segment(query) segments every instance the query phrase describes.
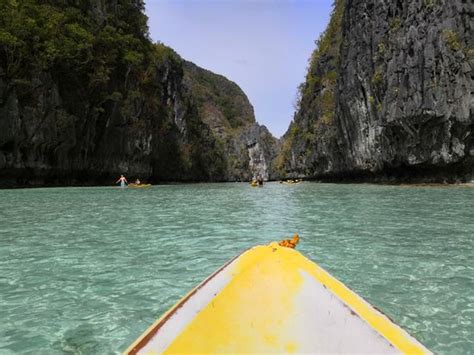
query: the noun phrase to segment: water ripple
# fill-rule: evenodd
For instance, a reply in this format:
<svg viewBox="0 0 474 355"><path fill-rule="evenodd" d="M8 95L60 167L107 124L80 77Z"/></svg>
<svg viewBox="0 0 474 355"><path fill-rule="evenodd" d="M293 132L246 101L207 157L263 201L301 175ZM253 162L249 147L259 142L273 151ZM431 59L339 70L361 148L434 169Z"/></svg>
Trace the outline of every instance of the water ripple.
<svg viewBox="0 0 474 355"><path fill-rule="evenodd" d="M229 259L247 248L299 232L303 238L299 250L320 264L403 326L436 353L462 354L473 353L474 299L474 242L473 189L360 185L337 185L305 183L293 186L268 183L263 189L254 189L245 184L203 184L155 187L145 190L121 190L110 188L67 188L0 191L0 353L75 354L120 353L158 317L204 278Z"/></svg>

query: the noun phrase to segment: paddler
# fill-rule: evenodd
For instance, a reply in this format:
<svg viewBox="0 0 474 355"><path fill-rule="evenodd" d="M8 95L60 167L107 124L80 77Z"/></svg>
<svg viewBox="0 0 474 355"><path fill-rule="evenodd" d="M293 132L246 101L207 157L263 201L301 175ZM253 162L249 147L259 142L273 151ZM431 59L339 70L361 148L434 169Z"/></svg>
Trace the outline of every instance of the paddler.
<svg viewBox="0 0 474 355"><path fill-rule="evenodd" d="M120 182L120 187L124 188L126 183L127 185L128 183L128 182L126 178L123 176L125 175L121 175L119 179L115 182L118 183Z"/></svg>

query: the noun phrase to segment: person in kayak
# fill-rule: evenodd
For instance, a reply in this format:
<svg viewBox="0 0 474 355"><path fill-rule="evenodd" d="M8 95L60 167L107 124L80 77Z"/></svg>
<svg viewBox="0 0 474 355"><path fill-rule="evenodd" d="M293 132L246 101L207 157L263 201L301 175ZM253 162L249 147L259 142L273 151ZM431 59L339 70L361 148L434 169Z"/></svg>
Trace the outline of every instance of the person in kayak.
<svg viewBox="0 0 474 355"><path fill-rule="evenodd" d="M118 183L120 182L120 186L122 187L125 187L126 185L124 184L128 184L128 183L127 179L123 176L125 175L121 175L119 179L115 182Z"/></svg>
<svg viewBox="0 0 474 355"><path fill-rule="evenodd" d="M140 185L141 183L141 181L137 178L135 182L136 185Z"/></svg>

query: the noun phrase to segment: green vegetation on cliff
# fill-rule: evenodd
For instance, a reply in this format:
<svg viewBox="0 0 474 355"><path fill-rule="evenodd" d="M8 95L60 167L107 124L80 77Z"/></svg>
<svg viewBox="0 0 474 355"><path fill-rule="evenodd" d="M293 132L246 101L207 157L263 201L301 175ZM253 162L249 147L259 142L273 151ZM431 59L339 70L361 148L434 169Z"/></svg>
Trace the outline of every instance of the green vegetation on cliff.
<svg viewBox="0 0 474 355"><path fill-rule="evenodd" d="M30 180L37 184L82 181L98 182L120 172L128 173L155 180L213 180L222 178L225 167L221 150L216 149L216 142L200 118L192 98L188 97L182 85L183 75L183 60L171 49L160 44L152 44L148 37L147 19L143 12L145 3L140 0L90 1L27 0L23 1L7 0L0 3L0 106L0 148L1 172L4 177L12 180L11 185L26 183Z"/></svg>
<svg viewBox="0 0 474 355"><path fill-rule="evenodd" d="M32 72L49 71L64 81L68 81L70 86L79 85L98 95L114 75L128 76L133 72L143 71L153 55L153 48L147 37L146 16L142 13L144 5L142 1L123 0L118 2L112 14L99 13L93 14L86 2L61 1L5 0L0 3L0 44L2 51L2 68L7 78L30 80Z"/></svg>
<svg viewBox="0 0 474 355"><path fill-rule="evenodd" d="M209 105L215 108L218 108L222 115L218 120L220 122L206 122L211 125L215 123L227 126L227 128L234 129L255 123L255 119L253 109L245 94L238 85L224 77L197 66L189 62L185 62L185 76L199 107L205 110L210 108Z"/></svg>
<svg viewBox="0 0 474 355"><path fill-rule="evenodd" d="M0 176L2 183L11 186L39 184L109 183L116 174L122 173L151 181L206 181L247 179L251 173L249 150L261 138L250 129L257 126L252 108L246 96L235 83L185 61L171 49L161 44L153 44L149 38L143 0L2 0L0 4L0 132Z"/></svg>
<svg viewBox="0 0 474 355"><path fill-rule="evenodd" d="M298 105L302 106L306 101L313 99L314 94L324 88L329 88L333 89L338 76L338 71L340 47L342 40L342 29L341 24L344 11L344 6L345 0L336 0L333 5L333 9L328 26L316 42L316 48L310 57L308 70L306 75L305 82L299 86L301 101ZM332 107L325 107L322 114L333 113ZM332 70L328 69L329 66Z"/></svg>
<svg viewBox="0 0 474 355"><path fill-rule="evenodd" d="M189 62L185 62L184 69L185 82L197 104L199 115L209 128L216 139L217 145L223 152L226 168L225 180L230 181L248 180L257 175L261 175L267 178L273 178L271 163L275 153L277 141L266 129L256 123L253 108L245 94L239 86L222 76L199 67Z"/></svg>
<svg viewBox="0 0 474 355"><path fill-rule="evenodd" d="M340 49L342 38L342 30L341 25L344 12L345 0L335 0L330 20L327 28L316 42L316 47L310 58L305 81L298 88L295 118L284 137L281 150L276 160L276 168L281 176L285 176L292 172L304 176L308 159L315 154L315 148L318 140L326 142L334 138L334 133L332 127L336 108L335 89L339 73ZM299 146L300 155L295 155L293 151L294 146Z"/></svg>

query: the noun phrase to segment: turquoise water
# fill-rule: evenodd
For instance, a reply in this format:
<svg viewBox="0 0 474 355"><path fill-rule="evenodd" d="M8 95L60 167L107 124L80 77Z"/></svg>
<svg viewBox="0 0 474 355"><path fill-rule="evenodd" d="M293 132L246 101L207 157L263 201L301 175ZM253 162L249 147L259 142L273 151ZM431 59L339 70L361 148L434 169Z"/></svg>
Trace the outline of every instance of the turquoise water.
<svg viewBox="0 0 474 355"><path fill-rule="evenodd" d="M436 353L463 354L474 352L474 189L466 187L411 187L368 185L341 185L306 183L290 186L273 183L261 188L252 188L245 183L156 186L149 189L73 188L0 190L0 353L59 354L63 353L86 354L118 353L123 350L163 313L188 291L226 261L250 246L267 243L297 232L303 237L298 249L379 308Z"/></svg>

